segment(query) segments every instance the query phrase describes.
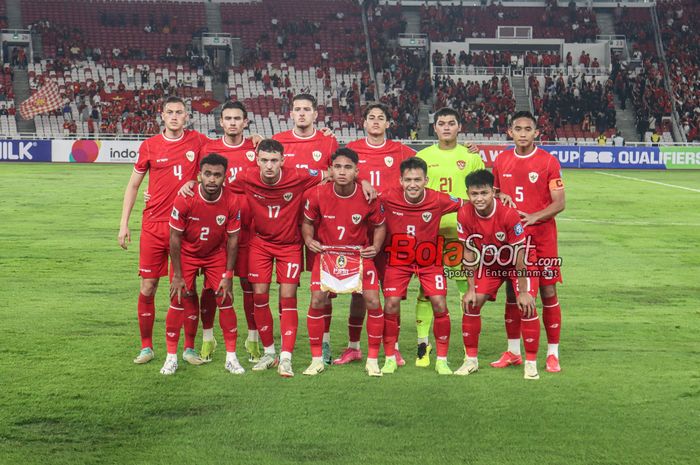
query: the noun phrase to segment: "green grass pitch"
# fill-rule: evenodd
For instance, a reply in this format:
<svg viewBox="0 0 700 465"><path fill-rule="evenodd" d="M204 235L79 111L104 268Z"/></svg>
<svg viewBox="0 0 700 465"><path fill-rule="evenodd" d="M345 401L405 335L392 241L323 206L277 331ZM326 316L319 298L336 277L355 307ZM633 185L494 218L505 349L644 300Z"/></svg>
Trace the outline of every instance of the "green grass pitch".
<svg viewBox="0 0 700 465"><path fill-rule="evenodd" d="M565 284L559 288L564 317L561 350L562 374L544 372L544 352L540 351L540 381L523 381L521 368L497 370L487 366L504 348L503 297L485 307L480 358L483 370L470 377L438 377L434 370L414 368L415 332L411 299L404 305L401 345L408 364L395 375L370 380L360 364L334 368L313 379L300 375L310 360L305 318L309 297L307 272L299 292L300 330L294 361L297 377L283 380L273 371L235 377L223 371L223 344L211 364L201 367L182 365L175 377L159 375L165 352L166 282L158 293L155 335L157 359L141 367L130 362L139 349L136 314L139 205L132 216L133 243L126 253L116 242L123 191L132 168L125 166L1 164L0 175L0 464L291 464L295 463L342 464L698 464L700 420L700 175L696 172L615 171L621 178L590 171L565 171L568 205L559 222ZM462 360L461 319L454 285L449 299L453 322L450 364L456 369ZM347 298L337 299L331 335L335 355L346 342ZM245 327L239 292L235 300L241 326L240 353ZM657 181L671 186L642 182L638 179Z"/></svg>

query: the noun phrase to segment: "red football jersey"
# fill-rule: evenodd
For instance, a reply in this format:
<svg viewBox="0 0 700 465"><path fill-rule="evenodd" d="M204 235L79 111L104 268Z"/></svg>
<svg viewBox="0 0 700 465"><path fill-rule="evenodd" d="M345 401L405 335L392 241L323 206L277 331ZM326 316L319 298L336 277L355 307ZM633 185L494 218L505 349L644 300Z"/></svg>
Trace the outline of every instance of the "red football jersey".
<svg viewBox="0 0 700 465"><path fill-rule="evenodd" d="M298 169L282 166L280 178L274 185L268 185L262 181L259 168L250 168L240 173L231 185L234 192L246 194L250 213L254 220L254 234L269 243L281 245L298 244L302 241L298 222L302 206L302 198L305 191L321 182L323 178L323 171Z"/></svg>
<svg viewBox="0 0 700 465"><path fill-rule="evenodd" d="M368 203L359 185L355 184L354 193L346 197L338 195L335 191L333 182L318 187L309 193L304 212L305 217L317 223L316 237L323 246L360 246L365 247L369 245L368 233L370 226L381 225L385 220L383 207L379 201Z"/></svg>
<svg viewBox="0 0 700 465"><path fill-rule="evenodd" d="M532 213L542 210L552 203L551 191L564 189L560 164L557 158L537 146L530 154L523 156L517 155L512 148L499 154L494 163L493 172L495 180L493 186L510 196L520 210L527 213ZM553 218L547 221L554 221Z"/></svg>
<svg viewBox="0 0 700 465"><path fill-rule="evenodd" d="M226 244L228 235L240 231L240 209L237 197L222 189L220 196L215 201L208 201L201 195L201 185L197 185L194 196L188 197L178 196L174 201L170 218L170 227L183 232L182 247L182 254L198 258L205 258L222 250Z"/></svg>
<svg viewBox="0 0 700 465"><path fill-rule="evenodd" d="M140 145L138 158L134 167L134 171L141 174L149 173L148 191L151 196L143 212L143 222L155 222L168 221L173 203L179 190L183 185L191 180L195 180L199 169L199 158L201 150L209 138L195 131L185 130L178 139L168 139L162 133L147 139Z"/></svg>
<svg viewBox="0 0 700 465"><path fill-rule="evenodd" d="M387 242L391 241L390 237L395 234L415 236L417 245L423 242L435 243L439 233L441 217L445 214L457 212L463 205L463 200L451 196L447 194L426 188L423 200L416 204L408 202L401 187L391 189L382 193L380 199L384 206L387 224Z"/></svg>
<svg viewBox="0 0 700 465"><path fill-rule="evenodd" d="M290 130L274 135L273 139L278 141L283 144L284 150L285 162L286 166L304 169L309 169L326 170L330 164L330 157L339 147L337 140L332 136L326 136L321 131L315 130L311 136L305 137L301 137L296 135L293 130Z"/></svg>
<svg viewBox="0 0 700 465"><path fill-rule="evenodd" d="M378 146L372 145L364 138L349 143L346 147L351 149L357 153L359 157L359 178L368 180L375 189L380 192L396 187L400 187L400 164L406 159L414 156L416 152L411 148L396 141L390 140L385 140L383 144Z"/></svg>
<svg viewBox="0 0 700 465"><path fill-rule="evenodd" d="M484 252L485 258L490 259L495 251L493 247L498 248L504 245L514 245L522 243L527 236L516 209L502 205L499 200L494 200L494 211L488 217L481 217L472 204L466 204L457 212L457 228L459 240L463 242L469 239L475 248ZM486 251L483 246L494 246Z"/></svg>
<svg viewBox="0 0 700 465"><path fill-rule="evenodd" d="M209 141L202 150L202 157L210 153L217 153L228 159L228 167L227 182L236 178L236 174L244 170L249 167L253 167L257 165L255 148L251 139L244 138L243 142L238 145L228 145L223 137L218 139Z"/></svg>

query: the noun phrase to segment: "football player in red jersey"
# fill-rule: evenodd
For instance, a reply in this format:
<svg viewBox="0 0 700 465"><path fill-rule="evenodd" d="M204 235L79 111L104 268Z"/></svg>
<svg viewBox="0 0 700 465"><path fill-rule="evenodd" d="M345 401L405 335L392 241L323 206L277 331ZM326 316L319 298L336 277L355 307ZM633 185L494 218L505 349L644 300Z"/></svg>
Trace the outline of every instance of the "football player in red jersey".
<svg viewBox="0 0 700 465"><path fill-rule="evenodd" d="M358 170L360 179L368 180L378 193L393 187L400 187L399 179L401 175L399 167L404 160L415 155L415 151L409 147L399 142L386 139L386 133L390 125L391 118L389 110L383 103L372 103L367 106L364 112L364 128L366 132L366 137L349 143L347 147L356 152L359 158ZM361 294L353 294L351 298L350 310L348 320L348 346L333 363L339 365L362 359L362 353L360 349L360 341L365 313L364 301ZM375 260L381 282L385 263L384 254L380 251ZM397 341L395 357L399 365L405 364L398 349Z"/></svg>
<svg viewBox="0 0 700 465"><path fill-rule="evenodd" d="M238 235L240 228L240 211L238 197L224 190L223 186L226 174L227 160L219 154L209 154L200 161L201 182L196 188L196 194L191 197L176 197L170 217L170 251L173 273L170 292L171 301L166 320L166 332L167 356L161 374L172 375L178 369L177 353L180 331L186 314L196 313L197 301L194 291L196 276L201 271L210 283L219 282L216 303L220 310L219 316L227 352L225 369L234 374L243 374L244 370L237 359L236 352L237 324L231 293L233 270L237 255Z"/></svg>
<svg viewBox="0 0 700 465"><path fill-rule="evenodd" d="M412 157L400 163L400 186L385 191L379 196L386 213L388 254L382 285L385 301L385 321L384 344L386 359L382 373L394 373L398 366L395 354L395 345L398 334L398 322L401 300L406 297L408 286L413 275L418 276L424 296L430 301L434 314L434 335L437 347L436 371L442 375L453 374L447 363L451 324L447 306L447 284L442 261L442 252L437 252L446 245L437 245L441 220L443 215L457 212L463 201L441 192L426 188L428 167L423 159Z"/></svg>
<svg viewBox="0 0 700 465"><path fill-rule="evenodd" d="M329 130L318 131L315 126L318 115L316 98L312 94L303 93L293 96L290 115L294 125L293 129L274 135L273 139L281 142L284 147L284 154L287 166L299 168L314 169L322 171L327 170L330 164L330 156L338 149L338 142ZM326 303L324 320L325 324L323 350L326 363L331 363L330 335L329 330L331 319L332 306L330 298ZM306 249L305 271L310 271L313 264L313 253Z"/></svg>
<svg viewBox="0 0 700 465"><path fill-rule="evenodd" d="M165 128L162 133L145 140L140 147L137 161L125 191L118 240L121 247L126 250L132 238L128 223L140 186L146 174L150 173L148 190L152 195L144 208L141 230L139 259L140 291L138 301L138 317L141 339L141 351L133 362L139 364L146 363L154 358L152 336L155 313L154 299L160 277L168 275L169 229L168 222L172 205L178 191L184 184L196 178L200 151L208 139L196 131L185 130L188 114L183 100L175 96L165 99L161 115ZM193 364L204 363L194 349L194 345L199 315L187 315L185 326L185 360Z"/></svg>
<svg viewBox="0 0 700 465"><path fill-rule="evenodd" d="M256 167L255 141L251 138L246 138L244 132L248 124L248 115L245 106L240 102L227 101L222 107L220 121L224 134L221 138L209 141L202 151L203 154L216 153L225 157L228 161L226 181L233 181L237 174L249 167ZM239 278L243 296L243 304L248 330L245 348L248 353L250 362L257 363L261 354L258 331L254 319L253 293L252 288L247 278L249 232L253 222L247 207L247 200L242 196L241 201L241 219L242 229L239 235L238 256L234 271ZM204 302L208 299L215 299L213 291L205 288L202 292L201 316L203 331L203 342L200 354L203 359L208 359L216 348L216 341L213 335L213 328L215 317L215 304Z"/></svg>
<svg viewBox="0 0 700 465"><path fill-rule="evenodd" d="M514 113L508 133L515 143L515 147L498 155L494 164L493 173L495 177L494 186L499 192L508 196L514 201L521 216L523 224L536 247L537 260L541 274L539 282L541 299L543 304L542 315L548 342L546 368L547 372L560 372L558 348L561 328L561 311L556 290L556 282L562 282L558 249L555 216L565 209L565 195L560 164L557 158L534 144L539 133L535 119L529 111ZM492 366L501 368L522 363L520 352L520 316L512 286L508 283L505 315L508 349Z"/></svg>
<svg viewBox="0 0 700 465"><path fill-rule="evenodd" d="M322 346L324 326L324 309L328 291L322 290L321 273L321 259L327 252L323 247L359 247L358 251L361 268L362 296L368 311L368 355L365 369L370 376L382 376L377 359L381 343L384 323L379 294L379 281L373 259L380 249L385 237L385 230L383 208L379 202L368 203L359 185L356 181L358 157L354 151L344 148L336 151L331 158L331 172L334 182L317 187L309 193L304 212L305 218L302 227L302 234L307 247L315 253L311 284L312 295L307 320L312 356L311 365L304 371L304 375L316 375L326 370L322 354ZM370 226L374 231L371 243L368 237Z"/></svg>
<svg viewBox="0 0 700 465"><path fill-rule="evenodd" d="M517 210L501 204L495 200L494 177L488 170L478 170L469 174L465 181L470 202L459 210L457 227L460 240L464 243L464 260L469 288L462 301L463 314L462 329L466 355L464 363L454 374L466 376L478 371L478 345L481 328L481 308L487 300L495 300L498 290L503 282L510 283L517 309L522 315L522 333L526 355L524 374L525 379L539 379L536 362L540 333L539 321L535 307L535 301L538 289L537 270L533 267L535 255Z"/></svg>

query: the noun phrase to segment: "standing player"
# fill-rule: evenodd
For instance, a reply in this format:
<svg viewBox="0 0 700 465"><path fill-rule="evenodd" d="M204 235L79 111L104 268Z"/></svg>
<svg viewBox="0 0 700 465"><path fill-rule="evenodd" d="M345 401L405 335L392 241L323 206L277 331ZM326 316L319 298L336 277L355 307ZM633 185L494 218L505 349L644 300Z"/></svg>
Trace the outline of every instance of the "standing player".
<svg viewBox="0 0 700 465"><path fill-rule="evenodd" d="M413 156L400 164L401 186L384 192L380 197L385 209L387 221L387 241L390 245L385 272L382 285L385 299L385 323L384 344L386 359L382 373L394 373L397 368L395 345L398 334L398 321L401 300L406 297L408 286L413 275L418 276L423 294L430 301L435 320L434 329L437 351L436 371L442 375L453 374L447 363L451 324L446 302L447 286L443 265L435 265L435 256L428 264L422 253L428 245L437 255L438 245L438 233L443 215L456 212L464 204L461 200L425 187L429 180L427 176L428 167L424 160Z"/></svg>
<svg viewBox="0 0 700 465"><path fill-rule="evenodd" d="M197 303L194 291L197 273L201 270L209 283L219 282L216 303L220 310L220 322L227 351L225 369L233 374L243 374L244 370L237 359L236 352L237 324L231 293L233 270L237 255L238 233L240 229L240 210L237 197L223 190L228 160L217 154L209 154L200 161L201 184L197 185L194 197L176 197L170 217L170 253L172 260L173 274L170 293L171 301L166 320L167 357L161 373L165 375L173 375L177 369L177 352L179 337L185 314L196 312Z"/></svg>
<svg viewBox="0 0 700 465"><path fill-rule="evenodd" d="M316 253L312 270L311 287L312 295L307 321L312 357L311 365L304 371L304 375L315 375L324 371L325 365L322 352L324 308L328 292L321 289L321 259L325 247L337 247L360 246L359 252L362 262L362 296L368 309L368 355L365 369L370 376L382 376L377 359L381 343L384 324L379 294L379 281L373 259L382 246L385 236L385 230L383 210L379 202L368 203L360 187L356 182L358 157L354 151L344 148L336 151L331 158L331 171L334 182L316 188L309 193L304 212L305 218L302 227L303 238L309 250ZM369 227L374 229L372 243L368 238Z"/></svg>
<svg viewBox="0 0 700 465"><path fill-rule="evenodd" d="M141 339L141 350L133 363L142 364L154 359L152 336L155 317L155 295L160 277L168 275L169 229L168 222L173 202L179 189L186 183L197 177L199 152L208 139L200 133L184 129L188 116L183 100L175 96L165 99L161 116L165 126L163 133L149 138L142 143L139 150L139 156L125 191L118 240L123 249L127 249L131 236L128 223L140 186L146 174L149 173L149 191L151 196L143 212L139 259L140 291L138 301L138 317ZM194 343L199 315L187 315L185 326L185 354L183 358L190 363L197 364L204 363L194 350Z"/></svg>
<svg viewBox="0 0 700 465"><path fill-rule="evenodd" d="M494 164L493 173L495 178L494 187L514 200L522 219L522 223L532 237L536 252L540 273L539 285L543 308L543 319L548 341L546 368L547 372L560 372L558 348L561 328L561 311L556 290L556 282L562 282L559 264L556 223L554 217L565 209L565 195L559 160L543 149L535 147L535 139L539 134L534 116L528 110L514 113L508 133L515 143L514 149L507 150L498 155ZM520 352L520 316L512 286L507 283L507 298L505 312L505 323L508 340L508 349L492 366L501 368L522 363Z"/></svg>
<svg viewBox="0 0 700 465"><path fill-rule="evenodd" d="M537 278L528 276L527 262L534 260L534 250L529 250L530 244L526 242L527 234L521 222L518 212L513 208L498 204L493 186L494 177L488 170L478 170L467 176L466 181L470 203L461 208L458 213L459 240L465 242L464 263L468 272L469 289L462 299L463 316L462 329L466 355L464 364L454 374L466 376L478 371L478 345L481 328L481 308L487 300L495 300L499 288L504 281L515 285L516 307L522 314L522 332L526 353L524 379L539 379L536 362L540 333L539 321L535 307L537 291Z"/></svg>
<svg viewBox="0 0 700 465"><path fill-rule="evenodd" d="M244 132L248 124L247 111L243 103L229 101L222 106L220 124L224 132L224 136L218 140L209 141L202 151L203 154L216 153L225 157L228 161L226 182L235 180L237 174L250 167L256 167L254 140L245 137ZM234 269L235 275L239 277L243 296L243 304L248 330L245 348L249 355L249 361L257 363L261 354L259 343L259 337L254 318L253 293L252 288L248 280L248 243L252 220L248 211L247 200L242 195L241 200L241 220L242 228L239 234L238 249L238 258ZM202 289L202 309L203 343L200 354L203 359L209 358L216 348L216 341L213 336L213 329L216 305L206 301L216 299L212 289Z"/></svg>
<svg viewBox="0 0 700 465"><path fill-rule="evenodd" d="M466 198L467 194L463 179L470 173L486 166L478 153L470 152L468 148L457 143L457 138L461 130L461 123L459 113L449 108L442 108L434 114L434 130L438 138L438 143L419 152L415 155L427 162L429 179L427 187L459 198ZM431 364L429 356L431 349L428 339L433 313L431 304L423 295L419 294L416 305L416 321L418 342L416 366L427 367ZM445 243L457 240L456 214L444 215L441 221L439 235L445 239ZM461 299L467 288L466 279L458 274L455 278ZM454 252L451 250L445 250L446 254Z"/></svg>
<svg viewBox="0 0 700 465"><path fill-rule="evenodd" d="M378 193L393 187L400 187L400 181L401 173L399 167L404 160L415 155L415 151L402 143L386 139L386 132L389 128L391 119L389 109L382 103L372 103L367 106L364 112L364 128L366 132L366 137L349 143L347 147L357 153L359 158L359 178L368 180ZM339 365L362 359L362 353L360 349L360 340L365 313L364 301L361 294L352 294L348 322L348 329L349 339L348 346L340 356L332 362ZM375 263L381 283L384 266L383 252L380 251L375 259ZM398 341L396 347L396 356L397 362L400 366L405 363L398 350Z"/></svg>
<svg viewBox="0 0 700 465"><path fill-rule="evenodd" d="M338 143L332 133L316 130L315 125L318 115L316 98L307 92L293 96L290 114L294 124L294 129L274 135L273 139L279 141L284 147L284 154L287 166L292 167L323 171L327 170L330 164L330 157L338 148ZM326 302L324 320L325 324L324 339L324 360L330 363L331 359L329 326L331 322L332 305L330 299ZM306 253L305 271L310 271L313 264L313 255L307 248Z"/></svg>

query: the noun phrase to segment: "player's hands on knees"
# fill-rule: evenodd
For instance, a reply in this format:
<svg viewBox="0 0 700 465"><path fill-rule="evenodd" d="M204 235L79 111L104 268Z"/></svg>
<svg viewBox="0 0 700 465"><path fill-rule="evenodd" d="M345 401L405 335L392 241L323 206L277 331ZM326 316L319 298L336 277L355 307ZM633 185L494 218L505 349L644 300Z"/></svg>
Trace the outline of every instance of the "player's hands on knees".
<svg viewBox="0 0 700 465"><path fill-rule="evenodd" d="M508 207L517 208L517 206L510 196L501 192L500 194L499 192L499 198L503 205Z"/></svg>
<svg viewBox="0 0 700 465"><path fill-rule="evenodd" d="M194 190L193 190L196 183L195 181L188 181L188 182L184 184L180 190L178 191L178 195L182 196L183 197L190 197L194 196Z"/></svg>
<svg viewBox="0 0 700 465"><path fill-rule="evenodd" d="M323 253L323 248L319 241L315 240L311 240L307 242L306 243L307 248L313 252L318 253Z"/></svg>
<svg viewBox="0 0 700 465"><path fill-rule="evenodd" d="M374 188L368 181L364 180L362 180L361 185L363 192L363 193L365 197L368 202L371 202L377 198L377 192Z"/></svg>
<svg viewBox="0 0 700 465"><path fill-rule="evenodd" d="M523 318L532 318L535 312L535 300L529 293L523 292L518 295L517 300L517 304L521 312Z"/></svg>
<svg viewBox="0 0 700 465"><path fill-rule="evenodd" d="M147 190L143 193L144 203L146 203L147 204L151 197L151 196Z"/></svg>
<svg viewBox="0 0 700 465"><path fill-rule="evenodd" d="M462 299L462 309L463 313L469 313L469 307L475 307L477 303L477 298L475 290L471 287L464 295Z"/></svg>
<svg viewBox="0 0 700 465"><path fill-rule="evenodd" d="M360 256L364 258L373 258L377 255L378 251L376 247L373 245L370 246L365 248L360 249Z"/></svg>
<svg viewBox="0 0 700 465"><path fill-rule="evenodd" d="M178 303L181 303L183 295L184 297L187 293L185 282L183 277L174 275L171 282L170 291L170 298L173 299L176 295Z"/></svg>
<svg viewBox="0 0 700 465"><path fill-rule="evenodd" d="M121 227L120 230L118 234L118 241L121 247L125 250L127 250L128 246L128 242L129 244L131 242L130 231L127 227Z"/></svg>
<svg viewBox="0 0 700 465"><path fill-rule="evenodd" d="M224 301L228 297L230 297L233 302L232 287L232 279L223 278L220 283L218 287L216 295L223 298Z"/></svg>

